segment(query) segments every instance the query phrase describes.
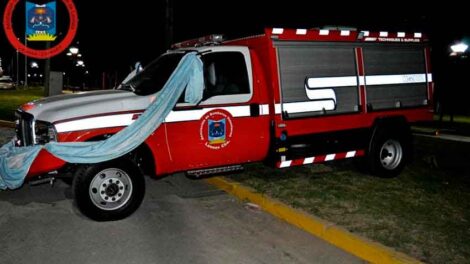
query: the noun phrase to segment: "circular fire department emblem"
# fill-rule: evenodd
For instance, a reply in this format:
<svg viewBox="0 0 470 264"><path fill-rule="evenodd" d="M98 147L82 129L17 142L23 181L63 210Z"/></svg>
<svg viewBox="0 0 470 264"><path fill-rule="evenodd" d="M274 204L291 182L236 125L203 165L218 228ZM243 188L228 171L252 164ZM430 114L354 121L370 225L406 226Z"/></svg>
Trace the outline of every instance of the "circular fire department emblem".
<svg viewBox="0 0 470 264"><path fill-rule="evenodd" d="M17 37L14 32L12 19L15 8L20 1L21 0L9 0L6 6L3 18L3 27L7 38L13 47L21 53L29 57L40 59L46 59L57 55L66 49L72 43L77 31L78 25L78 14L75 6L72 0L62 0L68 12L70 22L69 23L68 32L65 36L62 41L55 46L48 49L42 50L38 50L30 48L23 44Z"/></svg>
<svg viewBox="0 0 470 264"><path fill-rule="evenodd" d="M230 144L232 138L233 132L233 127L232 118L231 114L226 111L222 110L215 110L205 114L201 119L200 132L200 138L204 143L206 147L210 149L217 150L224 148Z"/></svg>

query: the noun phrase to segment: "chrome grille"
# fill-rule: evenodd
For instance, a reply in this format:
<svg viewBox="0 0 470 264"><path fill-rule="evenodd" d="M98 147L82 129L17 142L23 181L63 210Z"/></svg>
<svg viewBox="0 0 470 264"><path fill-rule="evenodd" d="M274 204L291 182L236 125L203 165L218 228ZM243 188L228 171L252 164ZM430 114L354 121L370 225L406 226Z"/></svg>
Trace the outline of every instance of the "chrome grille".
<svg viewBox="0 0 470 264"><path fill-rule="evenodd" d="M15 114L17 119L16 122L16 127L17 145L20 146L29 146L34 144L34 142L32 126L34 119L32 115L25 112L19 111L18 110Z"/></svg>

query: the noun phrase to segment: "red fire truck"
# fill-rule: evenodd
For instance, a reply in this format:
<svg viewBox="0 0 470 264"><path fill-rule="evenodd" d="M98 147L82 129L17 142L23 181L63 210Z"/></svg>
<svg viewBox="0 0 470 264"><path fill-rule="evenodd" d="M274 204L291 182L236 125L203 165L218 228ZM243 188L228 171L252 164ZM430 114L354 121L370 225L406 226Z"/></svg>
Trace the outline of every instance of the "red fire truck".
<svg viewBox="0 0 470 264"><path fill-rule="evenodd" d="M414 122L432 119L432 101L433 85L430 62L430 48L425 37L420 33L359 31L340 29L296 29L268 28L263 34L234 40L226 41L215 35L179 43L116 90L52 97L26 104L18 112L18 145L44 144L50 141L64 142L102 140L116 133L133 122L158 95L159 91L184 54L190 51L197 51L204 65L204 97L196 106L179 101L158 129L136 150L118 160L96 164L68 164L43 149L29 171L28 180L46 174L74 176L73 185L77 205L84 214L95 220L112 220L124 218L134 212L142 201L145 189L143 175L159 176L182 171L194 176L200 176L240 170L242 164L262 161L279 168L318 163L340 159L360 157L370 173L384 177L396 176L403 168L411 153L411 138L409 125Z"/></svg>

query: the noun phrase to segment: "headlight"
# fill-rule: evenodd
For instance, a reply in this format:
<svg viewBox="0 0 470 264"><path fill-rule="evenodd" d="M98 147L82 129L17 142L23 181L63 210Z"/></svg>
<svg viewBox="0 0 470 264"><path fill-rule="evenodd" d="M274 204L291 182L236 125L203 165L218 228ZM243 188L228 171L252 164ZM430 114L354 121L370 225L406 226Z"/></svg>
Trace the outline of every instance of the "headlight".
<svg viewBox="0 0 470 264"><path fill-rule="evenodd" d="M35 124L34 128L35 136L35 144L42 144L42 145L52 141L57 141L57 136L54 125L50 123L42 121L36 121Z"/></svg>

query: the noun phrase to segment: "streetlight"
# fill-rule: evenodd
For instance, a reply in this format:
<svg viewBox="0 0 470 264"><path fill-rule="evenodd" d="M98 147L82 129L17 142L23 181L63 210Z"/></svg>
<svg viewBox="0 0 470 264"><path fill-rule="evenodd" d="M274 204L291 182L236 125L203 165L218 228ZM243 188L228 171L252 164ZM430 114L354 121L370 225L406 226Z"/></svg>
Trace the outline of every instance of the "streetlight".
<svg viewBox="0 0 470 264"><path fill-rule="evenodd" d="M69 70L71 74L67 76L67 86L70 86L70 79L74 76L74 72L73 67L78 65L78 64L77 58L82 56L81 55L79 52L79 48L75 46L70 46L66 55L71 58L71 67ZM64 71L64 75L65 77L65 73ZM83 61L82 62L83 64Z"/></svg>
<svg viewBox="0 0 470 264"><path fill-rule="evenodd" d="M20 88L18 88L19 86L19 52L17 48L16 50L16 86L18 90ZM18 40L20 39L18 38L17 38Z"/></svg>
<svg viewBox="0 0 470 264"><path fill-rule="evenodd" d="M69 53L66 54L69 56L74 56L78 54L79 53L79 49L77 47L71 46L69 49Z"/></svg>
<svg viewBox="0 0 470 264"><path fill-rule="evenodd" d="M452 53L449 55L454 56L460 55L466 52L468 48L468 45L462 42L450 46Z"/></svg>
<svg viewBox="0 0 470 264"><path fill-rule="evenodd" d="M462 41L460 41L450 45L449 63L447 69L447 80L443 83L447 83L451 89L455 89L462 83L466 73L465 64L466 62L468 45ZM443 103L439 110L439 122L442 122L443 117L445 111L450 117L450 123L453 123L454 119L455 103L458 102L458 98L454 96L455 93L449 91L449 95L447 104ZM442 100L442 98L439 99Z"/></svg>
<svg viewBox="0 0 470 264"><path fill-rule="evenodd" d="M27 78L32 78L28 81L33 85L38 83L38 78L37 80L38 75L39 65L37 61L35 61L31 60L30 62L29 60L29 66L30 70L27 76L29 77Z"/></svg>
<svg viewBox="0 0 470 264"><path fill-rule="evenodd" d="M76 64L77 67L85 67L85 64L83 60L78 60Z"/></svg>

